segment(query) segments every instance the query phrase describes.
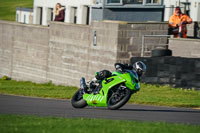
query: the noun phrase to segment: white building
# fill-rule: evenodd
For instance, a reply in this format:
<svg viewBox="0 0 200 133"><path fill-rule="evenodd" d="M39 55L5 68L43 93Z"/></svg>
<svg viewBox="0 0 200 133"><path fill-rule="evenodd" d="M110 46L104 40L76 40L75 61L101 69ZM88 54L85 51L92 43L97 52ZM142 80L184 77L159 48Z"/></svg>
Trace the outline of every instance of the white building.
<svg viewBox="0 0 200 133"><path fill-rule="evenodd" d="M36 24L44 25L48 25L50 21L53 21L55 17L54 12L56 4L57 3L61 3L61 5L65 7L65 21L63 22L82 24L89 24L90 20L90 6L93 5L93 1L95 0L34 0L34 16L33 23Z"/></svg>
<svg viewBox="0 0 200 133"><path fill-rule="evenodd" d="M176 6L180 6L183 13L184 12L188 12L188 13L193 20L194 21L200 21L200 0L164 0L165 9L164 16L164 21L168 21L170 16L173 14L174 10L174 9Z"/></svg>
<svg viewBox="0 0 200 133"><path fill-rule="evenodd" d="M170 17L173 13L176 6L180 6L182 11L183 12L187 12L194 21L200 21L200 0L34 0L34 7L33 24L48 25L50 21L53 21L55 17L54 12L56 3L61 3L65 8L65 22L71 23L82 24L89 24L93 20L110 20L133 21L168 21Z"/></svg>
<svg viewBox="0 0 200 133"><path fill-rule="evenodd" d="M16 8L16 22L18 22L26 24L33 24L33 9L27 8Z"/></svg>
<svg viewBox="0 0 200 133"><path fill-rule="evenodd" d="M193 20L194 21L200 21L200 0L95 0L98 2L98 6L96 3L96 7L94 6L93 5L92 12L92 20L106 20L104 19L112 20L131 21L135 21L139 22L144 21L168 21L171 15L173 15L175 7L180 6L183 13L188 13Z"/></svg>

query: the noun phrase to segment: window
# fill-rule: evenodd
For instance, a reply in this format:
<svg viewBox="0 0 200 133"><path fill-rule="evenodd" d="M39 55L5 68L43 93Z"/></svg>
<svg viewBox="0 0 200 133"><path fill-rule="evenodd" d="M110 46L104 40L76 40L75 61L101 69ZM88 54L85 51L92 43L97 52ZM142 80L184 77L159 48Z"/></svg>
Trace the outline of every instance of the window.
<svg viewBox="0 0 200 133"><path fill-rule="evenodd" d="M36 24L38 24L42 25L42 20L43 12L43 8L41 7L37 7L36 14Z"/></svg>
<svg viewBox="0 0 200 133"><path fill-rule="evenodd" d="M108 4L112 5L110 4L115 5L130 4L142 4L143 2L143 0L107 0L107 4Z"/></svg>
<svg viewBox="0 0 200 133"><path fill-rule="evenodd" d="M160 4L160 0L146 0L146 4Z"/></svg>
<svg viewBox="0 0 200 133"><path fill-rule="evenodd" d="M89 25L90 19L90 7L85 5L84 5L82 6L81 7L82 17L81 24L84 24Z"/></svg>
<svg viewBox="0 0 200 133"><path fill-rule="evenodd" d="M107 0L107 3L121 3L121 0Z"/></svg>
<svg viewBox="0 0 200 133"><path fill-rule="evenodd" d="M16 21L19 22L19 16L20 15L16 14Z"/></svg>
<svg viewBox="0 0 200 133"><path fill-rule="evenodd" d="M71 7L70 10L70 21L71 23L75 23L76 25L77 21L77 7Z"/></svg>
<svg viewBox="0 0 200 133"><path fill-rule="evenodd" d="M48 8L47 11L47 24L51 23L49 22L52 21L53 21L53 8Z"/></svg>
<svg viewBox="0 0 200 133"><path fill-rule="evenodd" d="M24 15L24 24L26 24L26 15Z"/></svg>
<svg viewBox="0 0 200 133"><path fill-rule="evenodd" d="M122 1L124 0L107 0L107 4L110 5L122 5Z"/></svg>
<svg viewBox="0 0 200 133"><path fill-rule="evenodd" d="M87 5L85 8L86 8L86 24L89 25L90 17L90 9Z"/></svg>
<svg viewBox="0 0 200 133"><path fill-rule="evenodd" d="M77 21L77 7L74 7L74 22L76 25Z"/></svg>
<svg viewBox="0 0 200 133"><path fill-rule="evenodd" d="M106 5L121 5L130 4L134 4L149 5L161 5L163 1L164 0L106 0Z"/></svg>
<svg viewBox="0 0 200 133"><path fill-rule="evenodd" d="M123 0L123 4L143 4L143 0Z"/></svg>

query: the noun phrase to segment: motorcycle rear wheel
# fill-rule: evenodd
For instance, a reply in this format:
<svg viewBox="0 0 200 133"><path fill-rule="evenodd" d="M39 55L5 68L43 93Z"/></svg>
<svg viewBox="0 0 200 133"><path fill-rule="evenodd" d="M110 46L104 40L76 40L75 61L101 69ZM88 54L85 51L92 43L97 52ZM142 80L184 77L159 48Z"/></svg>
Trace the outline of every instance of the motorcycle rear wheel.
<svg viewBox="0 0 200 133"><path fill-rule="evenodd" d="M110 97L108 99L107 105L108 109L113 110L119 109L121 107L127 103L131 96L131 94L132 94L130 89L126 88L124 88L124 90L119 93L119 90L120 86L116 89L117 88L112 88L109 92Z"/></svg>
<svg viewBox="0 0 200 133"><path fill-rule="evenodd" d="M87 106L87 102L83 99L83 91L84 90L80 89L73 95L71 102L72 106L75 108L83 108Z"/></svg>

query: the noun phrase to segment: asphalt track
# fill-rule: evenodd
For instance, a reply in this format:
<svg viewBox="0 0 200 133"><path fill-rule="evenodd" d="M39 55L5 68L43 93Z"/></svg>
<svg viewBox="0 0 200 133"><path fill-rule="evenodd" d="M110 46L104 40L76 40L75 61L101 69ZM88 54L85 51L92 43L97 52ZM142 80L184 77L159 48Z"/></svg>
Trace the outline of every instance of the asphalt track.
<svg viewBox="0 0 200 133"><path fill-rule="evenodd" d="M76 117L99 118L113 119L122 120L129 120L150 121L169 122L176 123L180 123L200 125L200 110L195 109L181 108L162 107L152 106L137 105L131 104L126 104L125 106L118 110L109 110L106 108L101 108L87 107L83 109L76 109L71 106L70 100L61 100L49 99L35 98L19 96L4 95L0 95L0 114L9 114L32 115L43 116L66 117L71 118Z"/></svg>

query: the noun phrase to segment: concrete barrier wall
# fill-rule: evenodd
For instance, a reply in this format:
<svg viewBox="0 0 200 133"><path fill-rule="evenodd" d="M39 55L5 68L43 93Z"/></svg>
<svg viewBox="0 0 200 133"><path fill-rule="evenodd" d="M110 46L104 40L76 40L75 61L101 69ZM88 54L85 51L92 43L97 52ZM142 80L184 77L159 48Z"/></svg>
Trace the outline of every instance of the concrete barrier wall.
<svg viewBox="0 0 200 133"><path fill-rule="evenodd" d="M191 24L187 24L187 36L191 38L200 38L200 22L194 22Z"/></svg>
<svg viewBox="0 0 200 133"><path fill-rule="evenodd" d="M49 54L48 63L48 72L47 79L52 81L57 84L64 83L68 85L78 85L79 83L80 77L85 77L88 79L92 79L97 71L104 69L113 70L117 57L117 34L118 24L95 22L93 22L91 26L67 24L61 23L52 23L50 26ZM95 47L93 44L94 35L94 31L96 31L97 42Z"/></svg>
<svg viewBox="0 0 200 133"><path fill-rule="evenodd" d="M118 44L119 48L118 49L119 61L128 63L130 58L133 57L139 57L141 56L142 42L142 36L147 35L167 35L168 33L168 23L162 22L164 23L147 22L145 23L135 23L121 24L119 25L118 38ZM167 45L167 37L145 37L144 42L145 45L144 50L149 52L146 52L143 54L146 56L151 56L150 53L151 55L150 51L154 49L159 46L163 46Z"/></svg>
<svg viewBox="0 0 200 133"><path fill-rule="evenodd" d="M9 29L13 29L14 26L9 24L3 23L1 21L0 28L0 76L6 75L11 76L12 66L12 58L13 54L12 53L13 49L12 51L13 45L13 31L11 30L7 30Z"/></svg>
<svg viewBox="0 0 200 133"><path fill-rule="evenodd" d="M47 69L48 57L49 34L49 30L48 28L27 26L20 26L16 25L15 27L14 25L14 41L13 45L12 70L12 78L20 80L28 80L36 82L46 82Z"/></svg>
<svg viewBox="0 0 200 133"><path fill-rule="evenodd" d="M27 80L40 83L43 82L47 82L51 81L56 84L61 84L79 86L79 79L84 76L88 80L93 78L95 72L103 69L114 70L114 63L119 62L129 63L131 57L141 56L142 35L152 35L167 34L167 23L133 23L129 24L122 22L93 22L90 26L84 25L78 25L55 22L52 22L49 27L45 27L29 25L25 25L12 22L0 21L0 77L6 75L17 80ZM167 71L173 74L177 74L178 73L171 68L180 69L175 67L177 64L167 67L170 65L164 65L160 64L159 69L167 69L164 73L152 68L152 72L159 73L159 75L155 75L145 79L148 83L149 79L153 79L155 83L161 83L160 81L167 83L171 75L166 75ZM161 44L166 43L166 38L158 38L150 37L145 40L146 45L151 49ZM96 32L96 45L93 44L95 34ZM178 57L176 60L169 58L175 62L180 62ZM191 82L186 85L196 85L196 83ZM156 76L164 76L164 77L158 79ZM199 77L199 75L194 75L194 77ZM149 59L155 61L156 62L156 59ZM156 66L157 63L152 64ZM196 66L195 70L199 68ZM180 65L185 65L184 63ZM182 80L177 81L181 82Z"/></svg>
<svg viewBox="0 0 200 133"><path fill-rule="evenodd" d="M196 39L180 38L176 38L172 39L169 39L169 49L173 51L172 54L174 56L186 57L191 58L200 58L200 39Z"/></svg>
<svg viewBox="0 0 200 133"><path fill-rule="evenodd" d="M12 77L13 79L24 80L30 80L36 82L46 82L48 51L49 29L46 27L39 27L35 26L21 25L14 23L9 23L1 21L0 24L0 33L1 39L0 37L1 42L0 45L0 69L0 75L6 75Z"/></svg>
<svg viewBox="0 0 200 133"><path fill-rule="evenodd" d="M56 84L63 84L70 85L79 86L79 81L81 77L86 77L88 80L94 77L95 72L103 69L114 70L114 64L117 60L117 51L118 23L93 22L91 26L83 25L77 25L61 23L51 23L50 27L46 27L27 25L12 23L4 21L0 21L0 76L6 75L12 77L12 79L21 80L27 80L35 82L47 82L51 81ZM94 31L96 31L96 36L97 42L95 46L93 45L94 35Z"/></svg>

